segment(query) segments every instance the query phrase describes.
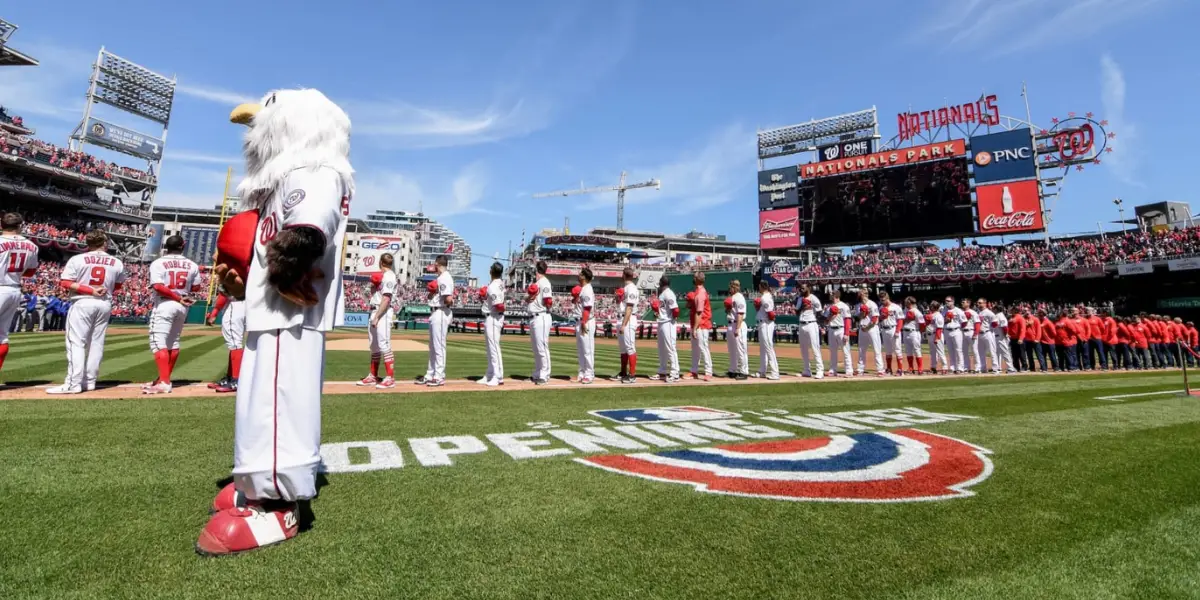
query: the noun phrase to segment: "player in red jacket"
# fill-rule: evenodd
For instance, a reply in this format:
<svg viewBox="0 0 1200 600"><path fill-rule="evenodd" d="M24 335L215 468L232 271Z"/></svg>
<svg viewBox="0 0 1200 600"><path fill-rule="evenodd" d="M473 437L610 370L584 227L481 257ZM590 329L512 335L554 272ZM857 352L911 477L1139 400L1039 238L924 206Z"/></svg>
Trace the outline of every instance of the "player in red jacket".
<svg viewBox="0 0 1200 600"><path fill-rule="evenodd" d="M1133 317L1133 322L1130 327L1131 347L1134 367L1144 370L1151 366L1151 362L1149 351L1150 341L1149 343L1150 329L1141 316Z"/></svg>
<svg viewBox="0 0 1200 600"><path fill-rule="evenodd" d="M1077 325L1071 317L1064 313L1060 317L1056 325L1057 344L1059 355L1060 365L1065 365L1065 370L1073 371L1079 369L1077 350L1078 339L1077 334Z"/></svg>
<svg viewBox="0 0 1200 600"><path fill-rule="evenodd" d="M1088 325L1088 346L1087 350L1088 358L1088 362L1092 369L1107 370L1106 366L1107 360L1104 342L1104 325L1103 321L1094 308L1088 308L1086 320Z"/></svg>
<svg viewBox="0 0 1200 600"><path fill-rule="evenodd" d="M1118 368L1117 363L1118 357L1114 354L1118 343L1117 338L1117 324L1109 309L1105 308L1100 311L1100 318L1102 323L1101 332L1101 336L1104 347L1107 362L1111 362L1114 370Z"/></svg>
<svg viewBox="0 0 1200 600"><path fill-rule="evenodd" d="M1019 306L1014 308L1013 312L1008 321L1008 328L1009 342L1015 368L1019 371L1026 371L1031 370L1031 365L1028 365L1024 356L1023 345L1023 341L1026 323Z"/></svg>
<svg viewBox="0 0 1200 600"><path fill-rule="evenodd" d="M1040 322L1041 328L1041 337L1039 341L1043 354L1046 358L1050 370L1064 370L1056 355L1055 341L1056 342L1057 329L1053 321L1048 317L1046 308L1042 305L1038 310L1036 318Z"/></svg>

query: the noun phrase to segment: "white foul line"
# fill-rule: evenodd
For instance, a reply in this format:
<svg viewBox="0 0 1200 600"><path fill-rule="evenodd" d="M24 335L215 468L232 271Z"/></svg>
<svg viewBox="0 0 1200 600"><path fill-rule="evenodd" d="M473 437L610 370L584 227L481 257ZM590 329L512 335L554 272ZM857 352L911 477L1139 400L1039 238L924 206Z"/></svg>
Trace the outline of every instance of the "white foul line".
<svg viewBox="0 0 1200 600"><path fill-rule="evenodd" d="M1168 390L1166 391L1161 391L1140 393L1095 397L1096 400L1104 400L1109 401L1127 398L1169 394L1186 394L1186 390Z"/></svg>

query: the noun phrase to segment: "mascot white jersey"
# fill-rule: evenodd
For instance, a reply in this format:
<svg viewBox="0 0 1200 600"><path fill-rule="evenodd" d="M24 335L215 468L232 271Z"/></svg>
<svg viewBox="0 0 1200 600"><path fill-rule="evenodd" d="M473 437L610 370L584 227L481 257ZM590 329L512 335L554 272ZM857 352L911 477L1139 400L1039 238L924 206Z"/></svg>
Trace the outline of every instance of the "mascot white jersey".
<svg viewBox="0 0 1200 600"><path fill-rule="evenodd" d="M267 95L260 104L238 106L230 120L250 126L245 136L246 178L238 187L244 209L259 211L249 269L241 281L231 282L227 274L223 279L227 287L244 287L247 330L235 408L234 482L214 502L215 513L196 546L202 554L229 554L289 540L298 533L296 502L315 497L320 440L320 401L323 378L325 333L343 321L343 298L340 253L354 188L353 171L348 161L350 121L344 112L317 90L280 90Z"/></svg>

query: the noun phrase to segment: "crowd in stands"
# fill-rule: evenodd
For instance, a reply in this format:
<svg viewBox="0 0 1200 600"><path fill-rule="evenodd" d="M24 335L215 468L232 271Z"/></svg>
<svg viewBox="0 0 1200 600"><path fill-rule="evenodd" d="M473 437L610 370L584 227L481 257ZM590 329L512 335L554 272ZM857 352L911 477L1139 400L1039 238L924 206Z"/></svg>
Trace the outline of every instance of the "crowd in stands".
<svg viewBox="0 0 1200 600"><path fill-rule="evenodd" d="M47 215L30 214L22 228L22 235L32 237L62 241L82 241L87 231L98 228L114 234L144 238L150 236L151 228L147 225L105 221L95 222L78 219L55 219Z"/></svg>
<svg viewBox="0 0 1200 600"><path fill-rule="evenodd" d="M25 128L23 117L15 115L10 115L6 109L2 106L0 106L0 123L6 123L21 128Z"/></svg>
<svg viewBox="0 0 1200 600"><path fill-rule="evenodd" d="M1121 235L1110 235L1101 240L1094 239L1078 240L1064 240L1057 242L1074 252L1070 266L1074 268L1112 264L1134 263L1172 258L1200 254L1200 226L1190 228L1158 232L1140 231L1131 231Z"/></svg>
<svg viewBox="0 0 1200 600"><path fill-rule="evenodd" d="M20 157L99 179L112 180L119 176L152 183L157 179L154 175L145 171L111 163L81 151L75 151L24 135L18 136L0 130L0 154ZM25 127L22 117L9 117L0 111L0 119L18 126Z"/></svg>

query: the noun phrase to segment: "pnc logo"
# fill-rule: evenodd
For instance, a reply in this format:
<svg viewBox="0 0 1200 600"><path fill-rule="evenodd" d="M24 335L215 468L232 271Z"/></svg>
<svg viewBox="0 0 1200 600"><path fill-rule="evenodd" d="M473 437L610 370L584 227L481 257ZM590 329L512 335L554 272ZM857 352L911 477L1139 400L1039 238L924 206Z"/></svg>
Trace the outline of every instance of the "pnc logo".
<svg viewBox="0 0 1200 600"><path fill-rule="evenodd" d="M993 158L991 153L987 151L980 151L974 155L974 161L976 165L981 166L986 166L992 162Z"/></svg>

